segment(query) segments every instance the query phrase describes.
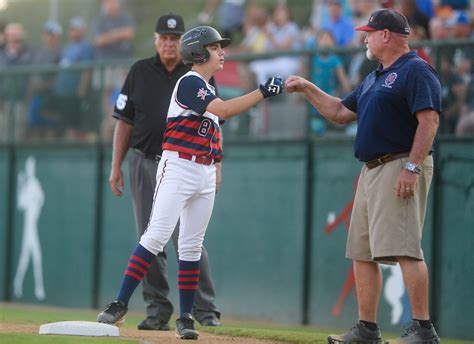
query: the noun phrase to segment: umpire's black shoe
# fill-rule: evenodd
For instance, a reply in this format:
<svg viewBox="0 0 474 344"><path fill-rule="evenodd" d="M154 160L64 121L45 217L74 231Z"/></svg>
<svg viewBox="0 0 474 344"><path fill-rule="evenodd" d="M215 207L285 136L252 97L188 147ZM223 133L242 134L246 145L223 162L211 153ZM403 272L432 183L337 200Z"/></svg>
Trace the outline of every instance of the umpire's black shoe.
<svg viewBox="0 0 474 344"><path fill-rule="evenodd" d="M105 310L98 314L97 321L101 323L120 325L124 322L124 317L128 310L124 303L121 301L114 301L106 306Z"/></svg>
<svg viewBox="0 0 474 344"><path fill-rule="evenodd" d="M195 328L194 325L194 319L193 319L191 314L187 313L184 313L182 317L177 319L176 322L176 337L181 339L185 339L194 340L198 339L199 333Z"/></svg>
<svg viewBox="0 0 474 344"><path fill-rule="evenodd" d="M435 330L433 325L431 324L430 328L425 328L421 326L418 321L412 320L409 326L407 326L403 334L398 338L393 340L385 341L386 344L440 344L440 339Z"/></svg>
<svg viewBox="0 0 474 344"><path fill-rule="evenodd" d="M138 329L141 330L151 330L166 331L170 330L170 326L167 322L163 322L156 318L157 317L148 316L147 318L141 321L138 325Z"/></svg>
<svg viewBox="0 0 474 344"><path fill-rule="evenodd" d="M331 344L381 344L382 342L381 333L379 327L375 330L371 330L362 322L358 321L350 330L343 334L339 335L328 335L328 343Z"/></svg>
<svg viewBox="0 0 474 344"><path fill-rule="evenodd" d="M202 326L206 326L215 327L222 326L222 324L218 317L216 316L209 316L204 318L199 321L201 325Z"/></svg>

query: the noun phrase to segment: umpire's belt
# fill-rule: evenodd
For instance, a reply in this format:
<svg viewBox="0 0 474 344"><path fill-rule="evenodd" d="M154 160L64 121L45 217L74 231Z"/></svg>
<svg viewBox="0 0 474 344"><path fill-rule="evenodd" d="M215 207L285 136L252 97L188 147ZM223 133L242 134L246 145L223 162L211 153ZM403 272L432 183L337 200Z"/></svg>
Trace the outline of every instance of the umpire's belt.
<svg viewBox="0 0 474 344"><path fill-rule="evenodd" d="M386 163L391 161L409 156L409 152L403 152L405 153L400 153L392 154L392 153L384 155L377 159L372 160L364 163L368 169L372 169Z"/></svg>
<svg viewBox="0 0 474 344"><path fill-rule="evenodd" d="M151 160L159 161L161 159L161 155L155 154L157 155L153 154L146 153L137 148L133 148L134 152L135 152L143 158Z"/></svg>

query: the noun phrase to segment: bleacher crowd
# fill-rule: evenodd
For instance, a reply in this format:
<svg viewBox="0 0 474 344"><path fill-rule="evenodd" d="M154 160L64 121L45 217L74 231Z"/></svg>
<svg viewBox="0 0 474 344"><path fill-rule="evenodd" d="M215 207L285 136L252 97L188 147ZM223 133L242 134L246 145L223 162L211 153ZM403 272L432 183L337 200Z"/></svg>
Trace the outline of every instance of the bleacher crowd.
<svg viewBox="0 0 474 344"><path fill-rule="evenodd" d="M300 74L309 78L327 92L340 97L351 91L376 65L365 58L365 51L337 53L326 50L332 47L364 47L365 34L353 30L354 26L367 22L370 14L377 8L390 7L401 11L409 20L411 28L410 42L447 41L473 38L474 7L471 0L314 0L308 22L299 26L292 18L293 1L276 1L271 8L263 6L256 0L208 0L198 17L199 23L216 26L225 36L233 38L234 44L228 49L227 57L232 59L232 54L245 53L280 53L277 57L257 58L249 62L229 63L221 77L222 84L239 88L243 93L271 75L279 74L285 77L291 74ZM71 18L65 31L57 21L49 20L44 22L41 47L30 47L25 42L25 30L21 22L0 23L0 70L22 65L56 65L60 67L56 72L38 73L14 80L4 76L0 79L0 142L7 137L6 129L11 120L11 114L15 114L15 137L20 139L53 138L61 137L67 140L96 140L96 133L100 132L103 140L110 140L114 123L110 113L127 71L125 67L107 67L99 72L86 68L80 69L68 68L78 63L132 58L136 27L134 17L125 11L121 0L102 0L102 14L90 23L81 17ZM437 69L442 85L443 107L440 130L441 134L474 135L474 43L443 45L438 52L438 47L417 47L418 54ZM333 128L313 109L311 113L311 131L320 136L330 131L340 131L353 135L357 127ZM312 54L310 58L293 54L286 55L281 53L312 49L326 49L322 53ZM252 124L257 116L250 116L250 133L266 134L261 124ZM96 119L98 112L104 118ZM100 131L94 123L100 123Z"/></svg>

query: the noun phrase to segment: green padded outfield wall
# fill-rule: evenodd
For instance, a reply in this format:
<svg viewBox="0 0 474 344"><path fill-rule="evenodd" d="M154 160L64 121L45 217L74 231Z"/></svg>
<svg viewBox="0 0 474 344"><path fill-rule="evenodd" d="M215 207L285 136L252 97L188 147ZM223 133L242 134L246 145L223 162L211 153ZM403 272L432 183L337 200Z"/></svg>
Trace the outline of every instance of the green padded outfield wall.
<svg viewBox="0 0 474 344"><path fill-rule="evenodd" d="M7 232L6 228L7 224L7 205L10 201L8 191L8 179L9 157L7 149L0 148L0 195L1 199L0 204L0 240L2 253L1 256L1 261L4 262L6 258L7 246L9 243L7 241ZM0 291L1 299L3 299L5 294L5 286L7 267L3 262L0 266Z"/></svg>
<svg viewBox="0 0 474 344"><path fill-rule="evenodd" d="M123 170L125 182L124 193L121 197L117 197L111 192L108 181L110 173L111 152L109 149L104 156L104 166L102 177L104 182L102 186L103 190L103 209L102 228L103 234L101 246L102 247L101 258L98 305L101 308L116 298L130 254L137 245L137 240L134 216L130 192L128 160L124 161L123 166ZM134 294L130 302L130 308L138 310L144 311L144 306L141 295L141 285ZM127 155L134 154L131 150Z"/></svg>
<svg viewBox="0 0 474 344"><path fill-rule="evenodd" d="M56 305L79 307L90 307L91 303L92 278L94 251L94 228L97 158L96 149L61 149L17 149L15 175L25 172L25 162L28 157L33 158L36 163L35 175L44 195L44 201L37 223L37 228L42 257L41 267L43 272L45 295L44 303ZM15 207L14 217L13 258L12 278L17 274L25 224L25 212ZM16 297L13 285L12 302L34 303L39 302L35 296L33 262L30 258L23 285L23 294L20 299ZM31 189L26 202L34 202ZM34 211L34 206L27 211Z"/></svg>
<svg viewBox="0 0 474 344"><path fill-rule="evenodd" d="M305 175L305 146L301 144L282 144L259 144L236 146L226 145L225 150L226 157L223 166L223 177L221 191L217 194L213 215L206 237L206 244L212 263L212 269L217 295L218 304L224 314L232 314L243 317L249 317L287 322L301 322L302 304L304 215Z"/></svg>
<svg viewBox="0 0 474 344"><path fill-rule="evenodd" d="M436 205L437 221L435 225L437 235L435 243L438 267L434 287L435 297L438 302L436 309L438 315L439 331L447 336L459 336L465 333L464 338L474 339L474 198L474 145L472 140L447 142L440 145L437 159L439 176L438 189L440 196Z"/></svg>

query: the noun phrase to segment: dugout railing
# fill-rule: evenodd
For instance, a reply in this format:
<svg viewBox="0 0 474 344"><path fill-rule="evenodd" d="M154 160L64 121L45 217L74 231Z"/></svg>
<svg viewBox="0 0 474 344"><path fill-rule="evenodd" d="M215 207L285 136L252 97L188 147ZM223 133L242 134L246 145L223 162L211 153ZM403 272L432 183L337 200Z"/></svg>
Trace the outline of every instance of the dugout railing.
<svg viewBox="0 0 474 344"><path fill-rule="evenodd" d="M243 131L240 123L227 122L223 188L218 195L206 242L210 254L219 305L225 315L337 327L348 327L356 316L355 299L351 286L350 263L344 257L346 229L356 177L360 168L352 153L353 137L342 128L329 126L323 135L313 132L309 123L314 115L304 100L285 96L247 115L252 119L259 115L276 116L280 122L264 123ZM4 301L80 307L99 307L115 296L125 260L135 241L134 221L127 187L123 198L117 199L109 192L107 180L110 167L111 145L102 132L105 102L103 87L108 67L116 66L126 72L132 61L118 61L114 63L87 64L70 67L70 71L91 70L90 98L79 104L88 114L86 130L66 138L63 132L37 133L16 126L27 123L30 95L26 87L32 75L56 75L60 68L31 66L0 71L2 112L0 148L0 211L3 257L0 269L0 292ZM440 134L435 145L435 171L426 220L423 246L431 274L431 306L433 317L442 336L473 339L474 301L471 287L474 282L474 192L474 138ZM39 301L34 294L35 283L32 264L24 277L21 297L16 288L25 227L25 211L19 200L29 157L35 160L35 175L44 193L44 199L37 225L40 242L46 299ZM406 294L381 299L380 321L386 330L398 331L407 314ZM422 42L438 52L435 65L445 47L474 47L474 40L453 42ZM220 94L225 98L245 91L224 79ZM236 55L228 60L247 62L275 55ZM384 269L384 281L390 285L398 275L396 270ZM296 130L284 115L304 118ZM132 302L132 308L143 309L138 291ZM360 48L334 50L339 54L361 52ZM169 259L171 282L174 278L175 259ZM314 54L318 51L291 52L295 56ZM172 289L172 298L176 303L176 294Z"/></svg>

